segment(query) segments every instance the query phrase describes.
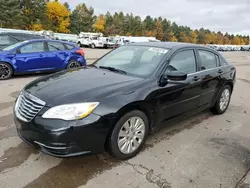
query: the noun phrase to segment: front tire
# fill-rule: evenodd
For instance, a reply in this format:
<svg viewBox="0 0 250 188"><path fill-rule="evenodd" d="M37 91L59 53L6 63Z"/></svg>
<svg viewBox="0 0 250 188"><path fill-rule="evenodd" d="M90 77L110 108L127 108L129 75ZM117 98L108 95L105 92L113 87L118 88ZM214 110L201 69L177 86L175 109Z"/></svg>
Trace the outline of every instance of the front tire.
<svg viewBox="0 0 250 188"><path fill-rule="evenodd" d="M221 114L225 113L226 109L227 110L230 103L231 97L232 89L229 85L225 85L221 91L220 92L218 98L215 103L214 107L211 108L211 111L216 114Z"/></svg>
<svg viewBox="0 0 250 188"><path fill-rule="evenodd" d="M13 69L11 65L7 63L1 63L0 61L0 80L6 80L12 77L13 73Z"/></svg>
<svg viewBox="0 0 250 188"><path fill-rule="evenodd" d="M149 126L148 118L147 117L142 111L137 110L129 112L119 119L119 120L116 124L110 136L108 144L110 154L116 158L121 160L125 160L134 157L139 152L145 141L148 134Z"/></svg>

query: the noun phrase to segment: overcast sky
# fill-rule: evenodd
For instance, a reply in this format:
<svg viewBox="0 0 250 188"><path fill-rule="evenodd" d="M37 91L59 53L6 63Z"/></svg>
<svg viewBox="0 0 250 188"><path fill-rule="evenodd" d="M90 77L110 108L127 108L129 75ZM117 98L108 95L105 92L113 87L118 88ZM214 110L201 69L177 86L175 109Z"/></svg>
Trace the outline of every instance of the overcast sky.
<svg viewBox="0 0 250 188"><path fill-rule="evenodd" d="M162 17L175 22L180 25L188 26L195 29L203 27L211 30L234 33L245 34L250 35L250 0L69 0L67 1L73 9L78 3L83 2L87 4L87 6L92 6L95 10L95 14L105 13L109 10L112 14L117 11L122 11L126 13L132 13L140 16L144 18L146 15L150 15L153 17ZM61 0L64 2L67 0Z"/></svg>

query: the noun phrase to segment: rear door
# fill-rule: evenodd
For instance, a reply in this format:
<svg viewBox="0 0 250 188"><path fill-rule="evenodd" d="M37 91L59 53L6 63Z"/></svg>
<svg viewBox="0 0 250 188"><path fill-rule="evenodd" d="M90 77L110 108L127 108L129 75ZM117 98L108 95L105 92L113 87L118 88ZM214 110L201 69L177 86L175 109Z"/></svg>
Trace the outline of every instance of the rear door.
<svg viewBox="0 0 250 188"><path fill-rule="evenodd" d="M65 48L64 44L59 42L51 41L46 43L47 45L47 54L48 58L46 64L46 66L54 69L61 69L65 68L66 63L67 59L69 56L69 51Z"/></svg>
<svg viewBox="0 0 250 188"><path fill-rule="evenodd" d="M33 72L40 71L44 70L44 61L46 60L46 56L44 42L40 41L42 42L35 42L29 43L21 47L17 50L18 52L15 57L16 63L18 66L18 72L24 72L28 71Z"/></svg>
<svg viewBox="0 0 250 188"><path fill-rule="evenodd" d="M197 58L194 49L186 49L177 52L171 58L168 66L166 72L180 71L181 72L187 73L187 79L183 81L173 81L169 80L168 84L164 87L159 90L159 102L161 106L161 121L165 121L174 117L181 114L192 111L198 107L199 103L200 96L202 92L201 87L201 74L198 70L197 64Z"/></svg>
<svg viewBox="0 0 250 188"><path fill-rule="evenodd" d="M220 87L219 86L221 78L221 74L223 74L223 69L220 65L219 59L218 55L214 53L211 51L204 49L197 49L197 52L200 64L200 67L202 75L202 81L201 85L202 89L202 93L200 103L201 106L207 105L211 105L212 100Z"/></svg>

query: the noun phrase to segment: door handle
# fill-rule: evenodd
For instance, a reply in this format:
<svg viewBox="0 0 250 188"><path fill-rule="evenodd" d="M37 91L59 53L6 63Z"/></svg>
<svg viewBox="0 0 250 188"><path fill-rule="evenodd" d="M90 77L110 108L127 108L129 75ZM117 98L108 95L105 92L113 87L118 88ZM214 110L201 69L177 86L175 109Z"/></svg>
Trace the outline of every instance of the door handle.
<svg viewBox="0 0 250 188"><path fill-rule="evenodd" d="M41 54L39 54L39 57L43 57L43 55Z"/></svg>
<svg viewBox="0 0 250 188"><path fill-rule="evenodd" d="M218 70L219 75L220 74L224 72L220 69L221 70Z"/></svg>
<svg viewBox="0 0 250 188"><path fill-rule="evenodd" d="M197 81L201 79L199 78L201 77L195 76L193 77L193 81Z"/></svg>

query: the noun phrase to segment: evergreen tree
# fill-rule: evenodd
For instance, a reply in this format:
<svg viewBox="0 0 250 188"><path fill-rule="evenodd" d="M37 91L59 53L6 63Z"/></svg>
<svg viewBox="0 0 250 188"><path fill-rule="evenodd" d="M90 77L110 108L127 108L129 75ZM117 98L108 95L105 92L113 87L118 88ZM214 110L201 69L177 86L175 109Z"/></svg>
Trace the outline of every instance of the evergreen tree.
<svg viewBox="0 0 250 188"><path fill-rule="evenodd" d="M11 28L22 28L23 24L23 18L24 18L21 11L20 2L19 0L0 0L0 27Z"/></svg>

